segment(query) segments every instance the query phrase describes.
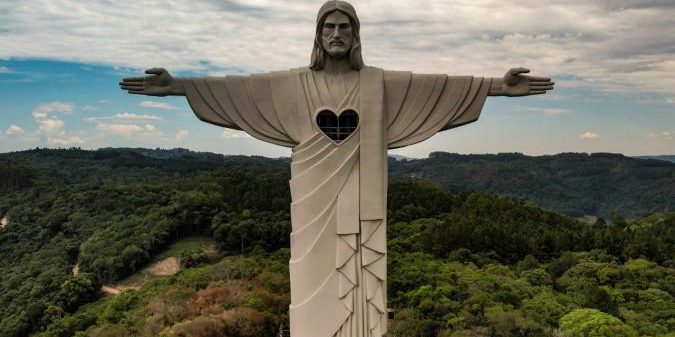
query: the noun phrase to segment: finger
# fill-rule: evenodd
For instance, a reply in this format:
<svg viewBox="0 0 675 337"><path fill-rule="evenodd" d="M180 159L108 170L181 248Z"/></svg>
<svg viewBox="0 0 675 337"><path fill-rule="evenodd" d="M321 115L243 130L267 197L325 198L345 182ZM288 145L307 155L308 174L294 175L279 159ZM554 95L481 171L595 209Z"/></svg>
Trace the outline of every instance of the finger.
<svg viewBox="0 0 675 337"><path fill-rule="evenodd" d="M141 91L144 90L143 87L131 86L121 86L121 89L124 90L137 90Z"/></svg>
<svg viewBox="0 0 675 337"><path fill-rule="evenodd" d="M548 77L532 76L527 76L530 80L531 81L535 81L550 82L551 80L552 79Z"/></svg>
<svg viewBox="0 0 675 337"><path fill-rule="evenodd" d="M145 77L132 77L128 78L123 78L122 82L140 82L144 81Z"/></svg>
<svg viewBox="0 0 675 337"><path fill-rule="evenodd" d="M129 94L142 95L144 94L142 90L129 90L128 92Z"/></svg>
<svg viewBox="0 0 675 337"><path fill-rule="evenodd" d="M144 86L144 82L119 82L119 85L124 86L137 86L142 87Z"/></svg>
<svg viewBox="0 0 675 337"><path fill-rule="evenodd" d="M530 90L552 90L553 88L553 86L532 86L531 85Z"/></svg>
<svg viewBox="0 0 675 337"><path fill-rule="evenodd" d="M144 88L144 86L136 86L124 85L120 85L120 88L124 90L143 90Z"/></svg>
<svg viewBox="0 0 675 337"><path fill-rule="evenodd" d="M165 69L163 68L150 68L152 69L148 69L144 72L147 74L152 74L159 75L164 72L165 72Z"/></svg>
<svg viewBox="0 0 675 337"><path fill-rule="evenodd" d="M547 92L544 90L534 90L529 92L529 95L537 95L544 94Z"/></svg>
<svg viewBox="0 0 675 337"><path fill-rule="evenodd" d="M530 81L530 85L539 86L551 86L555 85L555 82L537 81Z"/></svg>
<svg viewBox="0 0 675 337"><path fill-rule="evenodd" d="M118 83L121 85L144 85L145 82L143 81L122 81Z"/></svg>
<svg viewBox="0 0 675 337"><path fill-rule="evenodd" d="M529 73L530 71L529 69L522 67L518 67L520 68L513 68L509 70L509 73L512 75L516 75L524 73Z"/></svg>

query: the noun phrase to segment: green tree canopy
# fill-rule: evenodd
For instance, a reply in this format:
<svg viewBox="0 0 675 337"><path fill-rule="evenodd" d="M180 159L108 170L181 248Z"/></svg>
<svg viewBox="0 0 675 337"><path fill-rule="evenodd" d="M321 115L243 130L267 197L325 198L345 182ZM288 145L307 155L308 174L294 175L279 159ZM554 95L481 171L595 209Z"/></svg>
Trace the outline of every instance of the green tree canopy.
<svg viewBox="0 0 675 337"><path fill-rule="evenodd" d="M595 309L576 309L564 316L560 320L560 329L565 332L569 333L573 337L638 337L637 332L631 327L625 324L617 318L611 315L607 314Z"/></svg>

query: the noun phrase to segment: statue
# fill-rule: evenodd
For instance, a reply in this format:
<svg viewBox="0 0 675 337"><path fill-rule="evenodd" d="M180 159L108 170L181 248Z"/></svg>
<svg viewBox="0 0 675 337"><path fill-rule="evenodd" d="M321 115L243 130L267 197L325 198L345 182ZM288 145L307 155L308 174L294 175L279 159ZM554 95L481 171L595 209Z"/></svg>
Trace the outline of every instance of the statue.
<svg viewBox="0 0 675 337"><path fill-rule="evenodd" d="M544 94L555 85L549 78L523 75L530 71L524 68L510 69L503 78L481 78L468 76L422 75L401 71L388 71L364 65L361 57L360 24L354 8L346 2L330 0L319 9L314 46L309 67L253 75L197 78L174 78L163 68L148 69L145 77L125 78L119 85L130 93L155 96L184 95L199 120L227 128L242 130L260 140L292 148L291 178L292 216L290 275L291 284L290 329L293 337L382 337L387 332L386 279L386 231L387 149L403 147L423 141L438 132L476 121L487 96L520 96Z"/></svg>

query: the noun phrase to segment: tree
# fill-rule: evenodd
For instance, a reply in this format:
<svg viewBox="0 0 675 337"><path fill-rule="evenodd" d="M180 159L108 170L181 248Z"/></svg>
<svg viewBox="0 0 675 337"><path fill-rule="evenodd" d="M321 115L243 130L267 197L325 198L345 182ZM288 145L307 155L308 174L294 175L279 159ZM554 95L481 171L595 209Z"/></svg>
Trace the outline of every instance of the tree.
<svg viewBox="0 0 675 337"><path fill-rule="evenodd" d="M86 303L94 299L100 287L100 285L92 274L83 273L66 280L61 286L58 297L63 307L68 311L73 311L81 305Z"/></svg>
<svg viewBox="0 0 675 337"><path fill-rule="evenodd" d="M638 337L637 332L631 327L625 324L617 318L611 315L607 314L595 309L588 309L576 309L564 316L560 320L560 329L568 334L572 337Z"/></svg>
<svg viewBox="0 0 675 337"><path fill-rule="evenodd" d="M143 265L149 261L149 257L147 253L143 250L137 246L132 244L124 248L121 255L122 265L128 267L131 273L135 273L139 267Z"/></svg>

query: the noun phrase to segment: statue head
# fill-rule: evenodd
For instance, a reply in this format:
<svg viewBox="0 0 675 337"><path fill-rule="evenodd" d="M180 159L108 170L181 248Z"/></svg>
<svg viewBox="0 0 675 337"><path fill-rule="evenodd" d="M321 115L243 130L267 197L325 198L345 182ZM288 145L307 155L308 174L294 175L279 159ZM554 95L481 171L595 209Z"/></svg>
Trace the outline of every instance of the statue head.
<svg viewBox="0 0 675 337"><path fill-rule="evenodd" d="M321 7L317 16L317 23L314 44L311 59L310 68L314 70L323 70L326 57L340 58L347 57L352 69L358 70L362 69L364 65L361 54L361 45L359 32L360 24L354 8L347 2L341 1L329 0Z"/></svg>

